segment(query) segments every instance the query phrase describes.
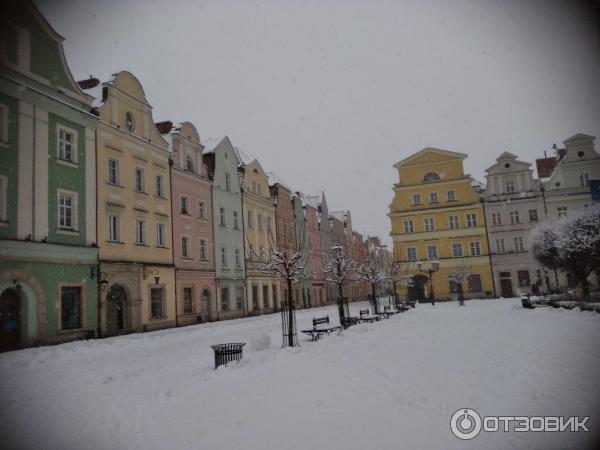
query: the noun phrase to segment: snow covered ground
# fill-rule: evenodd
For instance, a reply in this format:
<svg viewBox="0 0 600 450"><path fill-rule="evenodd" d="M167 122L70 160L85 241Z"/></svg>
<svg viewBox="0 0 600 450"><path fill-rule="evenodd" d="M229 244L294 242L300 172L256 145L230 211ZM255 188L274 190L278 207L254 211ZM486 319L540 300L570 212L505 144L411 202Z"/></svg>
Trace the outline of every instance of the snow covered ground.
<svg viewBox="0 0 600 450"><path fill-rule="evenodd" d="M300 348L281 350L280 315L265 316L7 353L0 355L0 447L36 449L298 449L312 447L332 449L469 449L590 448L600 438L600 313L547 308L524 310L517 299L469 301L464 309L454 303L426 304L382 322L356 326L312 343L302 334ZM482 433L471 441L461 441L450 433L450 417L458 408L472 407L482 415L590 415L589 433ZM247 341L243 362L214 371L211 343ZM334 306L298 312L299 329L309 327L312 317L327 314L338 322ZM263 334L271 336L271 348L260 352L250 349L251 336ZM360 304L351 304L351 310L357 314Z"/></svg>

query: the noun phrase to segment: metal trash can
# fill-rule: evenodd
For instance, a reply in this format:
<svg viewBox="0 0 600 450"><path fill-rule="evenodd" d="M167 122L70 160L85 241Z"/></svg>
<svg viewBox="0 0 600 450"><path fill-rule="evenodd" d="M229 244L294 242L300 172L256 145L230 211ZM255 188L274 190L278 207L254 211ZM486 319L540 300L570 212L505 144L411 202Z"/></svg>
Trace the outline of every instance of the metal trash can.
<svg viewBox="0 0 600 450"><path fill-rule="evenodd" d="M232 361L238 361L242 359L242 354L243 346L247 344L244 343L228 343L224 344L213 345L210 347L214 350L215 362L215 370L221 365L225 365Z"/></svg>
<svg viewBox="0 0 600 450"><path fill-rule="evenodd" d="M533 306L531 302L530 295L528 294L522 294L521 296L521 300L523 308L532 309L533 309Z"/></svg>

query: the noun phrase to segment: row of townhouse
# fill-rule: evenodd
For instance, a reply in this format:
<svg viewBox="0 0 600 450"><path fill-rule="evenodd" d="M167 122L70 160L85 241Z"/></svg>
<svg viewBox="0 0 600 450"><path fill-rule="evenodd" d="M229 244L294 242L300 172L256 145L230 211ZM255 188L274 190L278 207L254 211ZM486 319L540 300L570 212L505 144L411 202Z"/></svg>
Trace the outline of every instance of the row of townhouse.
<svg viewBox="0 0 600 450"><path fill-rule="evenodd" d="M308 261L292 295L298 308L330 303L334 292L324 278L323 269L333 245L342 245L347 255L357 254L363 236L352 230L349 212L329 214L325 196L311 197L292 190L275 175L266 173L257 159L250 160L226 137L205 147L192 123L154 122L152 108L137 77L123 70L104 83L94 78L75 82L64 59L62 40L31 2L10 2L0 23L0 349L54 343L95 336L106 336L274 312L287 297L286 286L277 279L257 270L253 262L279 245L292 250L306 245Z"/></svg>
<svg viewBox="0 0 600 450"><path fill-rule="evenodd" d="M556 149L556 156L541 158L536 161L538 178L534 178L532 164L520 160L511 152L504 152L496 160L495 164L486 169L486 185L477 182L463 170L463 161L468 155L435 148L426 148L397 163L394 167L399 171L399 182L394 185L394 197L390 207L391 233L394 243L394 259L402 265L405 276L412 277L408 287L401 288L400 294L406 294L408 290L420 297L428 296L432 287L436 298L441 300L455 298L457 294L456 278L462 274L465 296L471 298L499 296L510 297L535 290L534 286L545 290L574 288L576 283L564 274L547 271L536 262L528 246L528 234L541 221L554 219L568 214L575 210L588 207L593 202L591 184L600 179L600 156L594 148L595 137L577 133L564 141L565 148ZM599 284L594 274L590 280L593 285Z"/></svg>

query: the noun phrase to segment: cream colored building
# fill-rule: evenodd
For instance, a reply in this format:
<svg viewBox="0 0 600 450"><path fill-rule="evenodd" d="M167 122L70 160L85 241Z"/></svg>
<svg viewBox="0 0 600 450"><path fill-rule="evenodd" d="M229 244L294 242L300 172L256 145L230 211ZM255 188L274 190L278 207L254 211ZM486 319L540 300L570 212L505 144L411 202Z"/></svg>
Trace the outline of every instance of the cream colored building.
<svg viewBox="0 0 600 450"><path fill-rule="evenodd" d="M256 269L258 265L256 261L269 259L269 252L274 250L277 245L275 207L271 200L268 178L258 160L255 159L245 166L242 182L243 191L242 204L244 219L244 225L246 264L248 312L254 314L266 313L279 308L281 296L280 280Z"/></svg>
<svg viewBox="0 0 600 450"><path fill-rule="evenodd" d="M101 102L98 108L100 121L97 131L97 213L100 272L99 317L101 333L107 335L175 326L175 280L173 262L169 160L170 154L168 145L155 126L150 105L137 78L127 71L121 71L110 80L101 84Z"/></svg>

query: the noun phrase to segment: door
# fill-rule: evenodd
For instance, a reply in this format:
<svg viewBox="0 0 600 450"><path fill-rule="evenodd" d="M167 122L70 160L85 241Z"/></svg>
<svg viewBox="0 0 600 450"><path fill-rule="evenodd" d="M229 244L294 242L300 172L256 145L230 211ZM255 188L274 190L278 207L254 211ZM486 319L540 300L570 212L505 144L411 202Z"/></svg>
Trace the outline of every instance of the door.
<svg viewBox="0 0 600 450"><path fill-rule="evenodd" d="M110 335L121 334L127 330L127 295L124 288L119 285L113 285L110 289L107 295L107 334Z"/></svg>
<svg viewBox="0 0 600 450"><path fill-rule="evenodd" d="M512 287L512 283L511 279L500 279L501 291L501 293L502 297L506 298L510 298L514 296Z"/></svg>
<svg viewBox="0 0 600 450"><path fill-rule="evenodd" d="M0 351L16 349L20 346L21 320L21 308L20 299L16 289L11 288L4 291L0 297Z"/></svg>
<svg viewBox="0 0 600 450"><path fill-rule="evenodd" d="M408 286L408 296L410 301L414 301L418 300L421 303L425 301L425 285L429 279L425 276L421 275L416 275L412 277L412 286Z"/></svg>
<svg viewBox="0 0 600 450"><path fill-rule="evenodd" d="M202 318L204 322L205 322L210 320L210 292L208 289L204 289L202 295Z"/></svg>

